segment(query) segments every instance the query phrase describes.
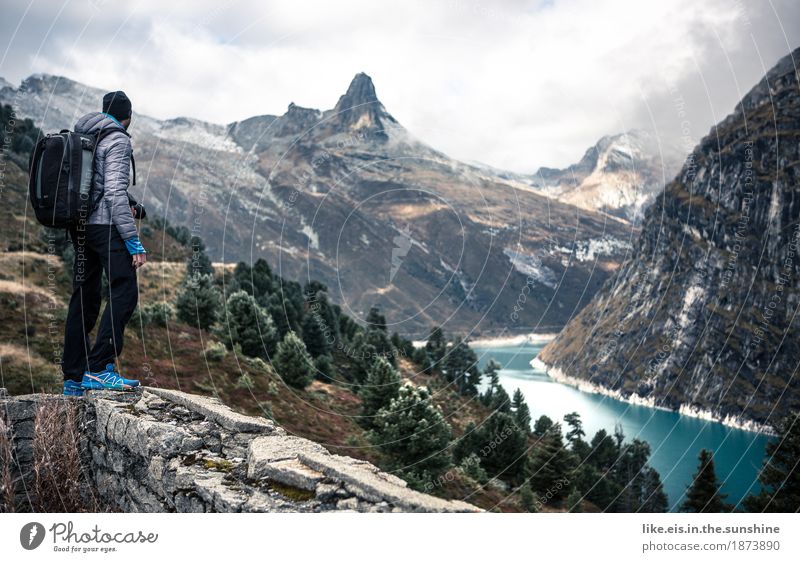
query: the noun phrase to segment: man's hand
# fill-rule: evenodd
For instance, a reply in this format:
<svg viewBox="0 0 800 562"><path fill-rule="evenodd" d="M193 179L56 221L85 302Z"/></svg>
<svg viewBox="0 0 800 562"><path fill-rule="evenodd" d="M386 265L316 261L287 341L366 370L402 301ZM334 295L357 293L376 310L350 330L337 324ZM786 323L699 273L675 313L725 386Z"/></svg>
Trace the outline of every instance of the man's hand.
<svg viewBox="0 0 800 562"><path fill-rule="evenodd" d="M132 255L132 264L134 269L138 269L146 263L147 259L145 253L136 254Z"/></svg>
<svg viewBox="0 0 800 562"><path fill-rule="evenodd" d="M130 207L132 214L135 220L136 216L136 211L135 206L131 205Z"/></svg>

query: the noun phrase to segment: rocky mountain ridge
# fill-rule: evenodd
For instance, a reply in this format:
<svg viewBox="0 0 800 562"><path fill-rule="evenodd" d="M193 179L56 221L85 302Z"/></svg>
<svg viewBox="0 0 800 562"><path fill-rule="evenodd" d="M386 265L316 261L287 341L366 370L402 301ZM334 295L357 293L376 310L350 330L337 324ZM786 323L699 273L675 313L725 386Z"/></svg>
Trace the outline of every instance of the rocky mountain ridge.
<svg viewBox="0 0 800 562"><path fill-rule="evenodd" d="M540 191L560 201L589 210L607 212L639 224L645 210L663 191L664 186L679 170L685 154L678 146L646 131L634 129L621 134L604 136L593 146L589 148L579 162L564 169L541 168L527 180Z"/></svg>
<svg viewBox="0 0 800 562"><path fill-rule="evenodd" d="M217 125L188 118L158 120L135 112L131 131L138 163L139 185L133 190L154 215L165 216L172 224L190 226L193 233L203 238L212 259L229 262L264 257L290 279L319 279L328 285L332 299L362 320L371 306L378 305L385 311L393 331L421 337L432 325L443 324L449 332L489 333L508 328L521 332L558 330L582 306L617 267L629 248L630 226L607 215L582 210L544 196L529 185L484 168L459 162L415 139L380 103L370 77L359 73L332 109L322 111L291 104L282 116L263 115L227 125ZM0 103L10 103L19 117L30 117L47 132L70 127L81 113L96 110L103 92L57 76L33 75L16 88L6 86L0 89ZM396 254L398 236L409 249L401 258ZM522 306L517 302L530 291Z"/></svg>

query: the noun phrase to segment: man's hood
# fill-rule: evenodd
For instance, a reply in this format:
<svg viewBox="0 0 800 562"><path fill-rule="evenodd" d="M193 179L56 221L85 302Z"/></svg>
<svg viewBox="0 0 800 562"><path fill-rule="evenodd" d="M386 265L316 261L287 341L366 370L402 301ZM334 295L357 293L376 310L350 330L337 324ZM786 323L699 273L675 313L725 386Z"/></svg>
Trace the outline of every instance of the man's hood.
<svg viewBox="0 0 800 562"><path fill-rule="evenodd" d="M91 134L96 133L108 129L117 129L125 133L124 127L117 121L106 113L95 112L84 115L76 123L74 129L76 133Z"/></svg>

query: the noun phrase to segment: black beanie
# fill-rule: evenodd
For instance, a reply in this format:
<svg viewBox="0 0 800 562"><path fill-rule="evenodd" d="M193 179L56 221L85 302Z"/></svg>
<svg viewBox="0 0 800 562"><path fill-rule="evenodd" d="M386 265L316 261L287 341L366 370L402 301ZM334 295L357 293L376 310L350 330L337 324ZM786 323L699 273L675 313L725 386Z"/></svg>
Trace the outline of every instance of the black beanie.
<svg viewBox="0 0 800 562"><path fill-rule="evenodd" d="M102 110L119 121L121 121L131 117L132 111L132 106L131 102L127 96L123 91L108 92L103 98Z"/></svg>

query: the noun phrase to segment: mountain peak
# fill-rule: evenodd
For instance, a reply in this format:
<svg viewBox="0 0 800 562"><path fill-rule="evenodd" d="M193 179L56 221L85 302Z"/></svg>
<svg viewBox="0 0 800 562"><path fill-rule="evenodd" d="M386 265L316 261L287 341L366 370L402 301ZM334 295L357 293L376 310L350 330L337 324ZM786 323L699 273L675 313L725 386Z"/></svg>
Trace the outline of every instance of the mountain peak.
<svg viewBox="0 0 800 562"><path fill-rule="evenodd" d="M374 85L370 76L360 71L352 80L345 94L340 97L334 109L338 121L343 128L353 130L368 129L376 133L378 138L386 138L384 127L385 122L396 123L395 119L387 112L377 97Z"/></svg>
<svg viewBox="0 0 800 562"><path fill-rule="evenodd" d="M378 104L380 103L376 95L375 88L372 79L366 73L360 72L355 75L351 82L345 95L341 97L336 107L338 109L349 109L358 105L373 104ZM339 107L346 103L348 107Z"/></svg>

